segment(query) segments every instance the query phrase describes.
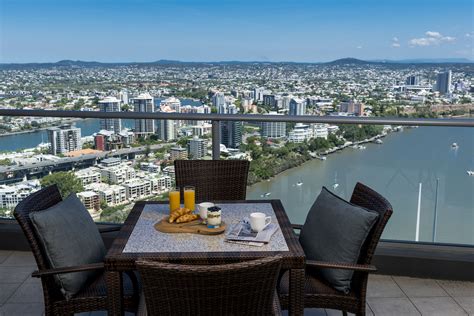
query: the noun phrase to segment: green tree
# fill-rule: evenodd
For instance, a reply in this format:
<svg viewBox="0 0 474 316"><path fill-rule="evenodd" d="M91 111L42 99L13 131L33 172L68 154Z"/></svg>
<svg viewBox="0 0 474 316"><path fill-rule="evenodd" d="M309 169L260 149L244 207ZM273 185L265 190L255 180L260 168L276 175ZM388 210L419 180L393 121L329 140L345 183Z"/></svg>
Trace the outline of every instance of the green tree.
<svg viewBox="0 0 474 316"><path fill-rule="evenodd" d="M61 171L63 172L59 172L53 173L44 177L40 181L42 187L46 187L51 185L56 184L63 198L67 197L69 194L84 191L84 188L80 180L71 172L67 172Z"/></svg>

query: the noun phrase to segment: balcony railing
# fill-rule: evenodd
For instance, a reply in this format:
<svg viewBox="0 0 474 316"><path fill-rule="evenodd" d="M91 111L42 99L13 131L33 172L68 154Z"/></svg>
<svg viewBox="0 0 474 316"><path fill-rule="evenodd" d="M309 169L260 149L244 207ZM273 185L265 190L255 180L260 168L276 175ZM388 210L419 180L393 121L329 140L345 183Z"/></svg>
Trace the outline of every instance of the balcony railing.
<svg viewBox="0 0 474 316"><path fill-rule="evenodd" d="M394 205L395 213L384 237L385 239L414 241L437 242L456 244L474 244L469 228L472 223L474 205L457 206L455 191L447 187L450 175L448 169L438 170L431 175L432 170L421 170L417 166L403 165L396 163L372 165L368 163L364 170L383 180L377 181L367 176L360 180L360 173L350 173L353 168L361 168L361 166L341 162L340 174L324 175L321 170L310 172L315 177L327 177L316 185L304 184L307 192L297 191L298 187L303 184L302 177L303 173L292 173L290 168L286 183L271 183L263 182L249 189L251 198L259 197L266 198L281 198L281 194L286 194L288 201L282 199L286 209L294 211L290 216L292 221L301 223L322 185L330 187L340 185L338 195L349 198L351 187L358 181L373 181L374 189L382 191ZM464 128L474 127L474 119L465 119L451 118L441 119L374 117L369 118L351 117L325 116L254 115L220 114L160 113L71 111L22 110L0 109L0 116L21 117L43 117L129 119L175 120L210 121L212 125L212 159L220 159L220 122L226 121L257 122L314 123L324 123L332 125L352 124L363 125L424 126L441 127L448 133L452 132L452 128ZM402 191L394 192L390 184L398 179L403 179L405 186ZM457 226L452 223L450 228L443 228L448 220L457 216L465 218L457 218ZM438 198L438 190L445 192L443 200ZM265 191L265 187L271 187L273 192L270 197L270 190ZM407 152L415 149L407 146ZM429 144L414 144L421 147ZM470 187L474 188L474 181ZM438 159L434 155L433 160Z"/></svg>

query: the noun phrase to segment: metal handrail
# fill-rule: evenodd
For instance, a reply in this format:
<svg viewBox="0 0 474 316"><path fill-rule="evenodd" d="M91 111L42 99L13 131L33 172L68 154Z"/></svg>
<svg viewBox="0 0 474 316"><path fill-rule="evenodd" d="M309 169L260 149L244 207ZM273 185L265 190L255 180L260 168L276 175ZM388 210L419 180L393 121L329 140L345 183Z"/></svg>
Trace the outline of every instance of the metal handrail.
<svg viewBox="0 0 474 316"><path fill-rule="evenodd" d="M410 118L388 117L352 117L330 116L298 115L299 116L287 115L272 115L250 114L203 114L193 113L133 112L106 112L92 111L36 110L0 109L0 116L56 117L89 118L151 119L160 120L198 120L221 121L271 122L317 123L340 124L366 124L373 125L438 126L465 127L474 127L474 119L463 119L449 118L445 119L429 118Z"/></svg>

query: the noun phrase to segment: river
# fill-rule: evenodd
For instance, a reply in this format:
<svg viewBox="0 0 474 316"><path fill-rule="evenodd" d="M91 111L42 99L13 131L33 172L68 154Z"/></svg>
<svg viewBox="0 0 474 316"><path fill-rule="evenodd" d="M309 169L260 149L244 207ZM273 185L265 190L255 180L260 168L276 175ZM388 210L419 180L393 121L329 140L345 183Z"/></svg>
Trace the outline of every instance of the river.
<svg viewBox="0 0 474 316"><path fill-rule="evenodd" d="M327 187L332 191L344 198L349 199L355 184L359 181L375 189L387 198L393 204L394 212L383 235L384 239L415 240L416 223L419 183L422 182L420 233L420 241L432 241L433 224L437 178L439 179L437 211L438 215L436 237L436 242L474 244L474 176L468 176L466 170L474 170L474 137L473 130L468 128L442 127L422 127L414 129L406 129L402 132L390 134L383 139L384 145L366 144L366 150L348 148L328 156L326 161L312 160L298 167L286 171L267 181L258 183L248 188L247 199L281 199L293 223L304 223L307 213L323 186ZM457 150L450 147L454 141L460 146ZM272 193L266 197L261 196L267 192ZM298 182L304 183L298 186Z"/></svg>
<svg viewBox="0 0 474 316"><path fill-rule="evenodd" d="M32 132L0 136L0 151L14 151L27 148L33 148L42 142L48 142L47 130L43 129ZM88 136L99 131L100 129L100 119L83 119L75 122L76 127L81 128L81 137ZM191 99L181 99L181 105L187 105L200 106L202 102ZM125 128L134 128L134 120L122 120L122 126ZM154 101L156 106L159 106L161 99L155 97Z"/></svg>

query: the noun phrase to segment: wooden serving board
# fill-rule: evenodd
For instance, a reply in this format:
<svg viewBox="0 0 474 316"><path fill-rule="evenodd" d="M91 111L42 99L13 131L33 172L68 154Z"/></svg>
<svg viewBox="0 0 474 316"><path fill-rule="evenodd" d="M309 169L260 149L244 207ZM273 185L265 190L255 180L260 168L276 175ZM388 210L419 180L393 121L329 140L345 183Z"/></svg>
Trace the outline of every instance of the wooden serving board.
<svg viewBox="0 0 474 316"><path fill-rule="evenodd" d="M201 218L190 222L182 223L168 223L168 217L166 217L154 225L154 228L159 231L165 233L191 233L207 235L215 235L220 234L224 232L226 228L226 223L222 222L219 228L209 228L202 223Z"/></svg>

